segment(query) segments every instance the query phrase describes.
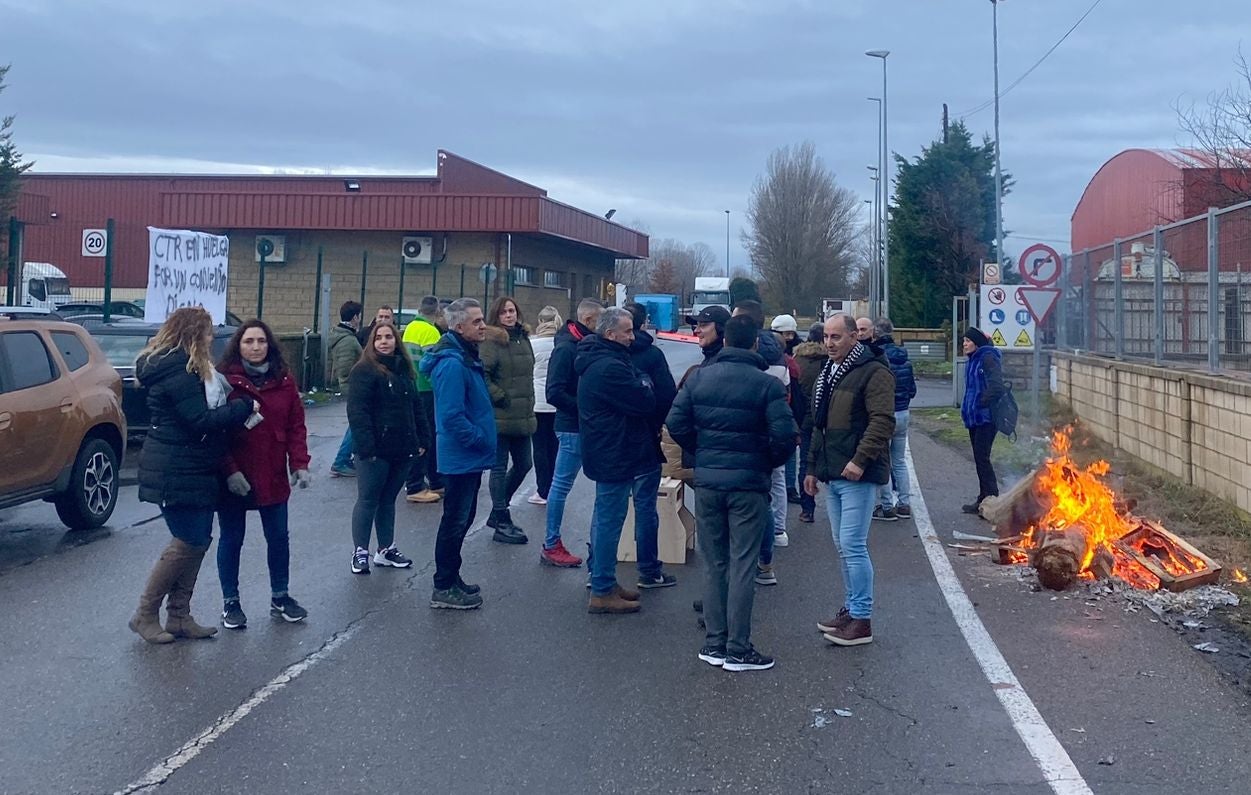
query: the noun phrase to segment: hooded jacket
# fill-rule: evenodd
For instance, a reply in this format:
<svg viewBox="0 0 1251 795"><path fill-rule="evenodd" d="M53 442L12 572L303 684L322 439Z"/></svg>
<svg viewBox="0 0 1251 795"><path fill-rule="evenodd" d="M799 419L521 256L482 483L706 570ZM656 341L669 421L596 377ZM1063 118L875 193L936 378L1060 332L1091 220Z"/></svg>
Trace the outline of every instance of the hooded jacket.
<svg viewBox="0 0 1251 795"><path fill-rule="evenodd" d="M842 479L842 473L848 462L853 462L864 471L860 482L884 484L891 480L889 446L894 430L894 377L884 356L866 345L852 351L854 357L848 370L833 390L823 408L816 400L820 376L814 389L813 408L815 413L825 410L824 428L815 416L809 451L808 472L823 482Z"/></svg>
<svg viewBox="0 0 1251 795"><path fill-rule="evenodd" d="M250 506L263 507L287 502L291 493L289 473L309 467L310 457L308 453L304 406L296 385L288 371L265 379L258 386L248 375L242 363L236 363L226 368L223 372L232 388L229 398L242 400L250 404L254 400L260 403L260 413L264 419L255 428L237 430L230 436L229 453L225 461L225 475L241 472L252 488L247 498Z"/></svg>
<svg viewBox="0 0 1251 795"><path fill-rule="evenodd" d="M398 353L377 357L386 370L382 372L365 358L354 366L349 377L350 389L347 411L354 452L361 458L381 458L393 461L411 458L430 445L430 434L414 376L410 376Z"/></svg>
<svg viewBox="0 0 1251 795"><path fill-rule="evenodd" d="M916 397L917 389L913 368L906 349L896 344L892 336L886 335L878 338L875 342L882 350L895 377L895 412L908 411L912 399Z"/></svg>
<svg viewBox="0 0 1251 795"><path fill-rule="evenodd" d="M694 486L719 491L748 491L769 493L772 481L772 471L786 462L794 452L798 430L786 401L785 390L778 380L767 374L764 360L756 352L726 347L708 366L700 368L687 379L668 416L667 427L672 438L688 453L694 453Z"/></svg>
<svg viewBox="0 0 1251 795"><path fill-rule="evenodd" d="M578 344L575 366L579 384L577 399L584 471L589 479L598 482L627 482L660 467L657 433L653 423L657 399L650 378L637 370L631 362L629 348L618 343L591 334Z"/></svg>
<svg viewBox="0 0 1251 795"><path fill-rule="evenodd" d="M799 369L799 380L806 406L801 430L805 433L811 433L814 416L812 402L815 391L815 384L823 366L829 357L825 348L821 343L811 342L804 342L795 347L793 356Z"/></svg>
<svg viewBox="0 0 1251 795"><path fill-rule="evenodd" d="M549 361L546 388L546 398L548 403L556 407L557 414L553 429L557 432L579 433L578 385L579 375L574 366L579 342L594 335L593 331L576 320L570 320L556 333L553 350Z"/></svg>
<svg viewBox="0 0 1251 795"><path fill-rule="evenodd" d="M360 356L363 349L355 331L345 323L340 323L328 331L328 351L330 359L332 380L346 400L349 396L349 375Z"/></svg>
<svg viewBox="0 0 1251 795"><path fill-rule="evenodd" d="M993 344L986 344L977 348L967 361L965 378L966 390L962 401L961 414L966 429L993 423L992 408L1006 390L1004 384L1000 351Z"/></svg>
<svg viewBox="0 0 1251 795"><path fill-rule="evenodd" d="M166 506L214 508L220 498L224 463L230 432L241 427L253 410L251 401L229 400L225 405L209 409L204 382L198 375L187 372L189 356L180 349L164 355L145 358L136 363L136 377L147 390L146 400L150 415L150 426L141 451L138 476L140 500Z"/></svg>
<svg viewBox="0 0 1251 795"><path fill-rule="evenodd" d="M534 380L535 358L528 332L520 323L510 329L494 326L487 326L486 337L480 348L488 389L494 406L497 431L501 436L531 436L537 429L537 421L534 414L535 401Z"/></svg>
<svg viewBox="0 0 1251 795"><path fill-rule="evenodd" d="M663 353L655 344L654 338L646 331L636 329L633 341L629 349L631 362L636 369L651 380L656 399L656 407L652 423L658 438L677 393L677 388L667 361Z"/></svg>
<svg viewBox="0 0 1251 795"><path fill-rule="evenodd" d="M438 472L448 475L469 474L485 471L494 465L497 431L494 413L482 363L472 348L454 332L448 331L422 360L419 370L430 377L434 385Z"/></svg>

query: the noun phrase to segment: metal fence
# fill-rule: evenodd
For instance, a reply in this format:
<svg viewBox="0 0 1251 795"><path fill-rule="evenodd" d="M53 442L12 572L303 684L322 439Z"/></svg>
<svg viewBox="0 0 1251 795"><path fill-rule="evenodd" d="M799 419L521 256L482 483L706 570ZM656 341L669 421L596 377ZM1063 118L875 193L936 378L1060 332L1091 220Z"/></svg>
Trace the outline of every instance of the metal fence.
<svg viewBox="0 0 1251 795"><path fill-rule="evenodd" d="M1064 299L1059 305L1055 341L1062 348L1080 349L1121 359L1147 359L1158 365L1178 365L1217 371L1251 371L1251 273L1251 201L1169 224L1095 248L1073 253L1066 264L1061 283Z"/></svg>

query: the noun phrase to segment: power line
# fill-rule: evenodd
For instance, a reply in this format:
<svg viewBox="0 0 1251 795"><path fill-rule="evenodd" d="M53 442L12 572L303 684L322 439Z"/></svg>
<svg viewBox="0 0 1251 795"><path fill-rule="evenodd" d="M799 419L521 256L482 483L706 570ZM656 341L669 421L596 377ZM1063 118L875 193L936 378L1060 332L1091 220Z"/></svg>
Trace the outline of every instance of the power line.
<svg viewBox="0 0 1251 795"><path fill-rule="evenodd" d="M1082 23L1104 0L1096 0L1087 10L1049 50L1022 75L999 94L1000 99L1009 93L1022 82L1046 60ZM993 106L996 99L993 98L969 110L954 115L962 118L974 115Z"/></svg>

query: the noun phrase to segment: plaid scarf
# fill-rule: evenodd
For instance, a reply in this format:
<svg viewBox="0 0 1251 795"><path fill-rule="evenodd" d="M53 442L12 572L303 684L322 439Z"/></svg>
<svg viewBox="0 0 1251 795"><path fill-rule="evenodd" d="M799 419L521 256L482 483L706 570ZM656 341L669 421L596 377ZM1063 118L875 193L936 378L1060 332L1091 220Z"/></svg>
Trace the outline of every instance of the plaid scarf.
<svg viewBox="0 0 1251 795"><path fill-rule="evenodd" d="M841 363L836 365L832 359L827 359L816 381L814 402L815 410L814 422L817 428L824 430L827 424L829 404L834 390L848 371L872 355L867 346L858 341Z"/></svg>

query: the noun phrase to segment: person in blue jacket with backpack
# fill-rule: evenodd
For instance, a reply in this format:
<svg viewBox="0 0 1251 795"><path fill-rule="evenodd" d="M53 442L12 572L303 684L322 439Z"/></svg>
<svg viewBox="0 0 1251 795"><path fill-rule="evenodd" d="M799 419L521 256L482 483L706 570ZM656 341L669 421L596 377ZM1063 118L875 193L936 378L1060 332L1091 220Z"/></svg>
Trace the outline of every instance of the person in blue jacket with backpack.
<svg viewBox="0 0 1251 795"><path fill-rule="evenodd" d="M882 486L879 492L879 504L873 514L873 519L881 521L894 521L911 518L910 495L910 482L905 455L910 416L910 403L917 393L914 371L906 349L896 344L893 338L894 327L892 321L885 317L879 317L874 323L874 345L880 348L885 356L895 377L895 395L894 399L895 427L890 444L892 482Z"/></svg>
<svg viewBox="0 0 1251 795"><path fill-rule="evenodd" d="M961 409L962 419L969 433L979 484L979 493L975 502L961 506L966 514L978 514L981 502L987 497L999 495L998 484L991 460L991 453L997 430L993 415L993 409L1006 392L1003 376L1001 353L984 333L975 327L969 327L963 336L963 351L967 358L965 381L966 388Z"/></svg>

